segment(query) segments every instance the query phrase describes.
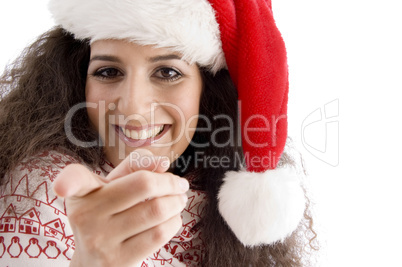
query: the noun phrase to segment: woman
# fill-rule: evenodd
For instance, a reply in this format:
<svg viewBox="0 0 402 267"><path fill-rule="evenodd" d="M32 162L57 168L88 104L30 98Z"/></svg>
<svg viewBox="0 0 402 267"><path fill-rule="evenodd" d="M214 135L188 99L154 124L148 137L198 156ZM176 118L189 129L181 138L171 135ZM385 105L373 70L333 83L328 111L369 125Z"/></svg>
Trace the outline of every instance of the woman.
<svg viewBox="0 0 402 267"><path fill-rule="evenodd" d="M53 264L76 266L159 266L168 263L174 266L219 266L272 265L299 266L306 262L305 241L313 238L312 223L298 180L289 171L293 161L283 151L286 139L287 74L284 45L273 21L270 6L266 1L236 1L176 0L171 3L156 1L126 1L117 3L105 1L52 1L49 7L59 26L40 37L2 78L1 127L2 226L3 259L10 264L34 263Z"/></svg>

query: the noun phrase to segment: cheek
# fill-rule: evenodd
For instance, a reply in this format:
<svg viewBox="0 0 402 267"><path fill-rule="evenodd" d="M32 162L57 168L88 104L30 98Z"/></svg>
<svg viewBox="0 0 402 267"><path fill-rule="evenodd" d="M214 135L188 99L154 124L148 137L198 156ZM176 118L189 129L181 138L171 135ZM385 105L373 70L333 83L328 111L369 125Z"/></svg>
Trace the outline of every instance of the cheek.
<svg viewBox="0 0 402 267"><path fill-rule="evenodd" d="M192 139L193 135L197 126L199 113L200 97L198 94L193 94L193 95L181 101L181 105L180 107L184 116L185 122L182 123L182 126Z"/></svg>
<svg viewBox="0 0 402 267"><path fill-rule="evenodd" d="M99 96L99 94L95 93L93 86L87 85L86 90L85 88L86 95L87 113L91 124L99 131L100 123L100 122L105 120L101 119L105 116L105 103L104 99L102 100Z"/></svg>
<svg viewBox="0 0 402 267"><path fill-rule="evenodd" d="M197 125L199 113L199 104L197 103L193 103L193 105L189 105L183 108L186 123L187 127L189 126L194 128Z"/></svg>

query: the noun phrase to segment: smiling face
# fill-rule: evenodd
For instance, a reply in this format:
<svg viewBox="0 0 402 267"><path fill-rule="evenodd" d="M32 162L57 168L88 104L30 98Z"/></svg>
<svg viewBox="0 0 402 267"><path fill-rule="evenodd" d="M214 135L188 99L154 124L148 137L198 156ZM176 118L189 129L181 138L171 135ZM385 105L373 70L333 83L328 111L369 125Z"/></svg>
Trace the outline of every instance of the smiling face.
<svg viewBox="0 0 402 267"><path fill-rule="evenodd" d="M86 85L86 92L87 110L91 124L98 132L105 148L106 158L116 166L136 148L146 148L158 156L167 156L172 161L182 154L187 147L193 136L197 123L202 86L201 74L196 64L190 65L185 61L181 59L181 55L164 48L155 48L151 46L142 46L120 40L102 40L94 42L91 46L91 54Z"/></svg>

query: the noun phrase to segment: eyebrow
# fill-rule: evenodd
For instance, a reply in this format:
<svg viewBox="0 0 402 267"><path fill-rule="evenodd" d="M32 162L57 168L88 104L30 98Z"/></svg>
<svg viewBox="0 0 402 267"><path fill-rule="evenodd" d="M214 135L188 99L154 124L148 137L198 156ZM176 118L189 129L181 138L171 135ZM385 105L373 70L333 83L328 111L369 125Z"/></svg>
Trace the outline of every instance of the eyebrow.
<svg viewBox="0 0 402 267"><path fill-rule="evenodd" d="M174 59L178 60L182 60L182 57L178 55L174 54L169 54L165 55L161 55L153 57L151 57L147 58L148 61L154 63L159 61L170 60L174 60Z"/></svg>
<svg viewBox="0 0 402 267"><path fill-rule="evenodd" d="M180 55L172 54L168 54L166 55L160 55L152 57L147 58L147 61L154 63L159 61L170 60L182 60L182 57L178 56ZM121 61L118 57L110 55L97 55L91 58L89 63L96 60L103 61L107 61L121 63ZM186 61L185 61L186 63L188 62Z"/></svg>
<svg viewBox="0 0 402 267"><path fill-rule="evenodd" d="M107 61L121 63L121 61L118 57L109 55L98 55L93 57L92 57L89 62L90 63L96 60L103 61Z"/></svg>

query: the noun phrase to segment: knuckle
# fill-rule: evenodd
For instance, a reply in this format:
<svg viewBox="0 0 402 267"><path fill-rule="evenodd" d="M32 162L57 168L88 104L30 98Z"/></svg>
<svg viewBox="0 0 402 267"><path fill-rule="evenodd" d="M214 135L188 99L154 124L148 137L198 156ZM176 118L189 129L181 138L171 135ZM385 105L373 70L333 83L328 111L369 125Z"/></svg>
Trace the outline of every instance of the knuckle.
<svg viewBox="0 0 402 267"><path fill-rule="evenodd" d="M168 221L153 228L152 239L153 242L163 244L169 241L179 230L182 225L182 220L180 215L176 215Z"/></svg>
<svg viewBox="0 0 402 267"><path fill-rule="evenodd" d="M88 251L92 251L92 252L97 254L100 258L103 255L102 250L103 249L101 244L103 244L102 240L100 240L100 235L87 235L85 239L85 245L88 250Z"/></svg>
<svg viewBox="0 0 402 267"><path fill-rule="evenodd" d="M164 202L160 199L154 199L149 201L150 209L150 216L158 220L158 219L161 220L165 218L166 216L166 206Z"/></svg>
<svg viewBox="0 0 402 267"><path fill-rule="evenodd" d="M135 186L141 191L148 195L153 193L155 190L156 185L156 181L154 177L151 172L145 171L139 171L138 173L138 177L135 182Z"/></svg>
<svg viewBox="0 0 402 267"><path fill-rule="evenodd" d="M163 225L159 225L155 227L154 226L152 237L153 242L158 243L166 243L170 238L170 236L165 226Z"/></svg>
<svg viewBox="0 0 402 267"><path fill-rule="evenodd" d="M167 173L167 177L166 182L167 180L168 186L172 189L174 189L178 187L178 182L176 176L170 173Z"/></svg>
<svg viewBox="0 0 402 267"><path fill-rule="evenodd" d="M182 218L180 214L177 215L172 218L172 224L174 229L178 229L174 232L176 232L182 227L183 223Z"/></svg>

